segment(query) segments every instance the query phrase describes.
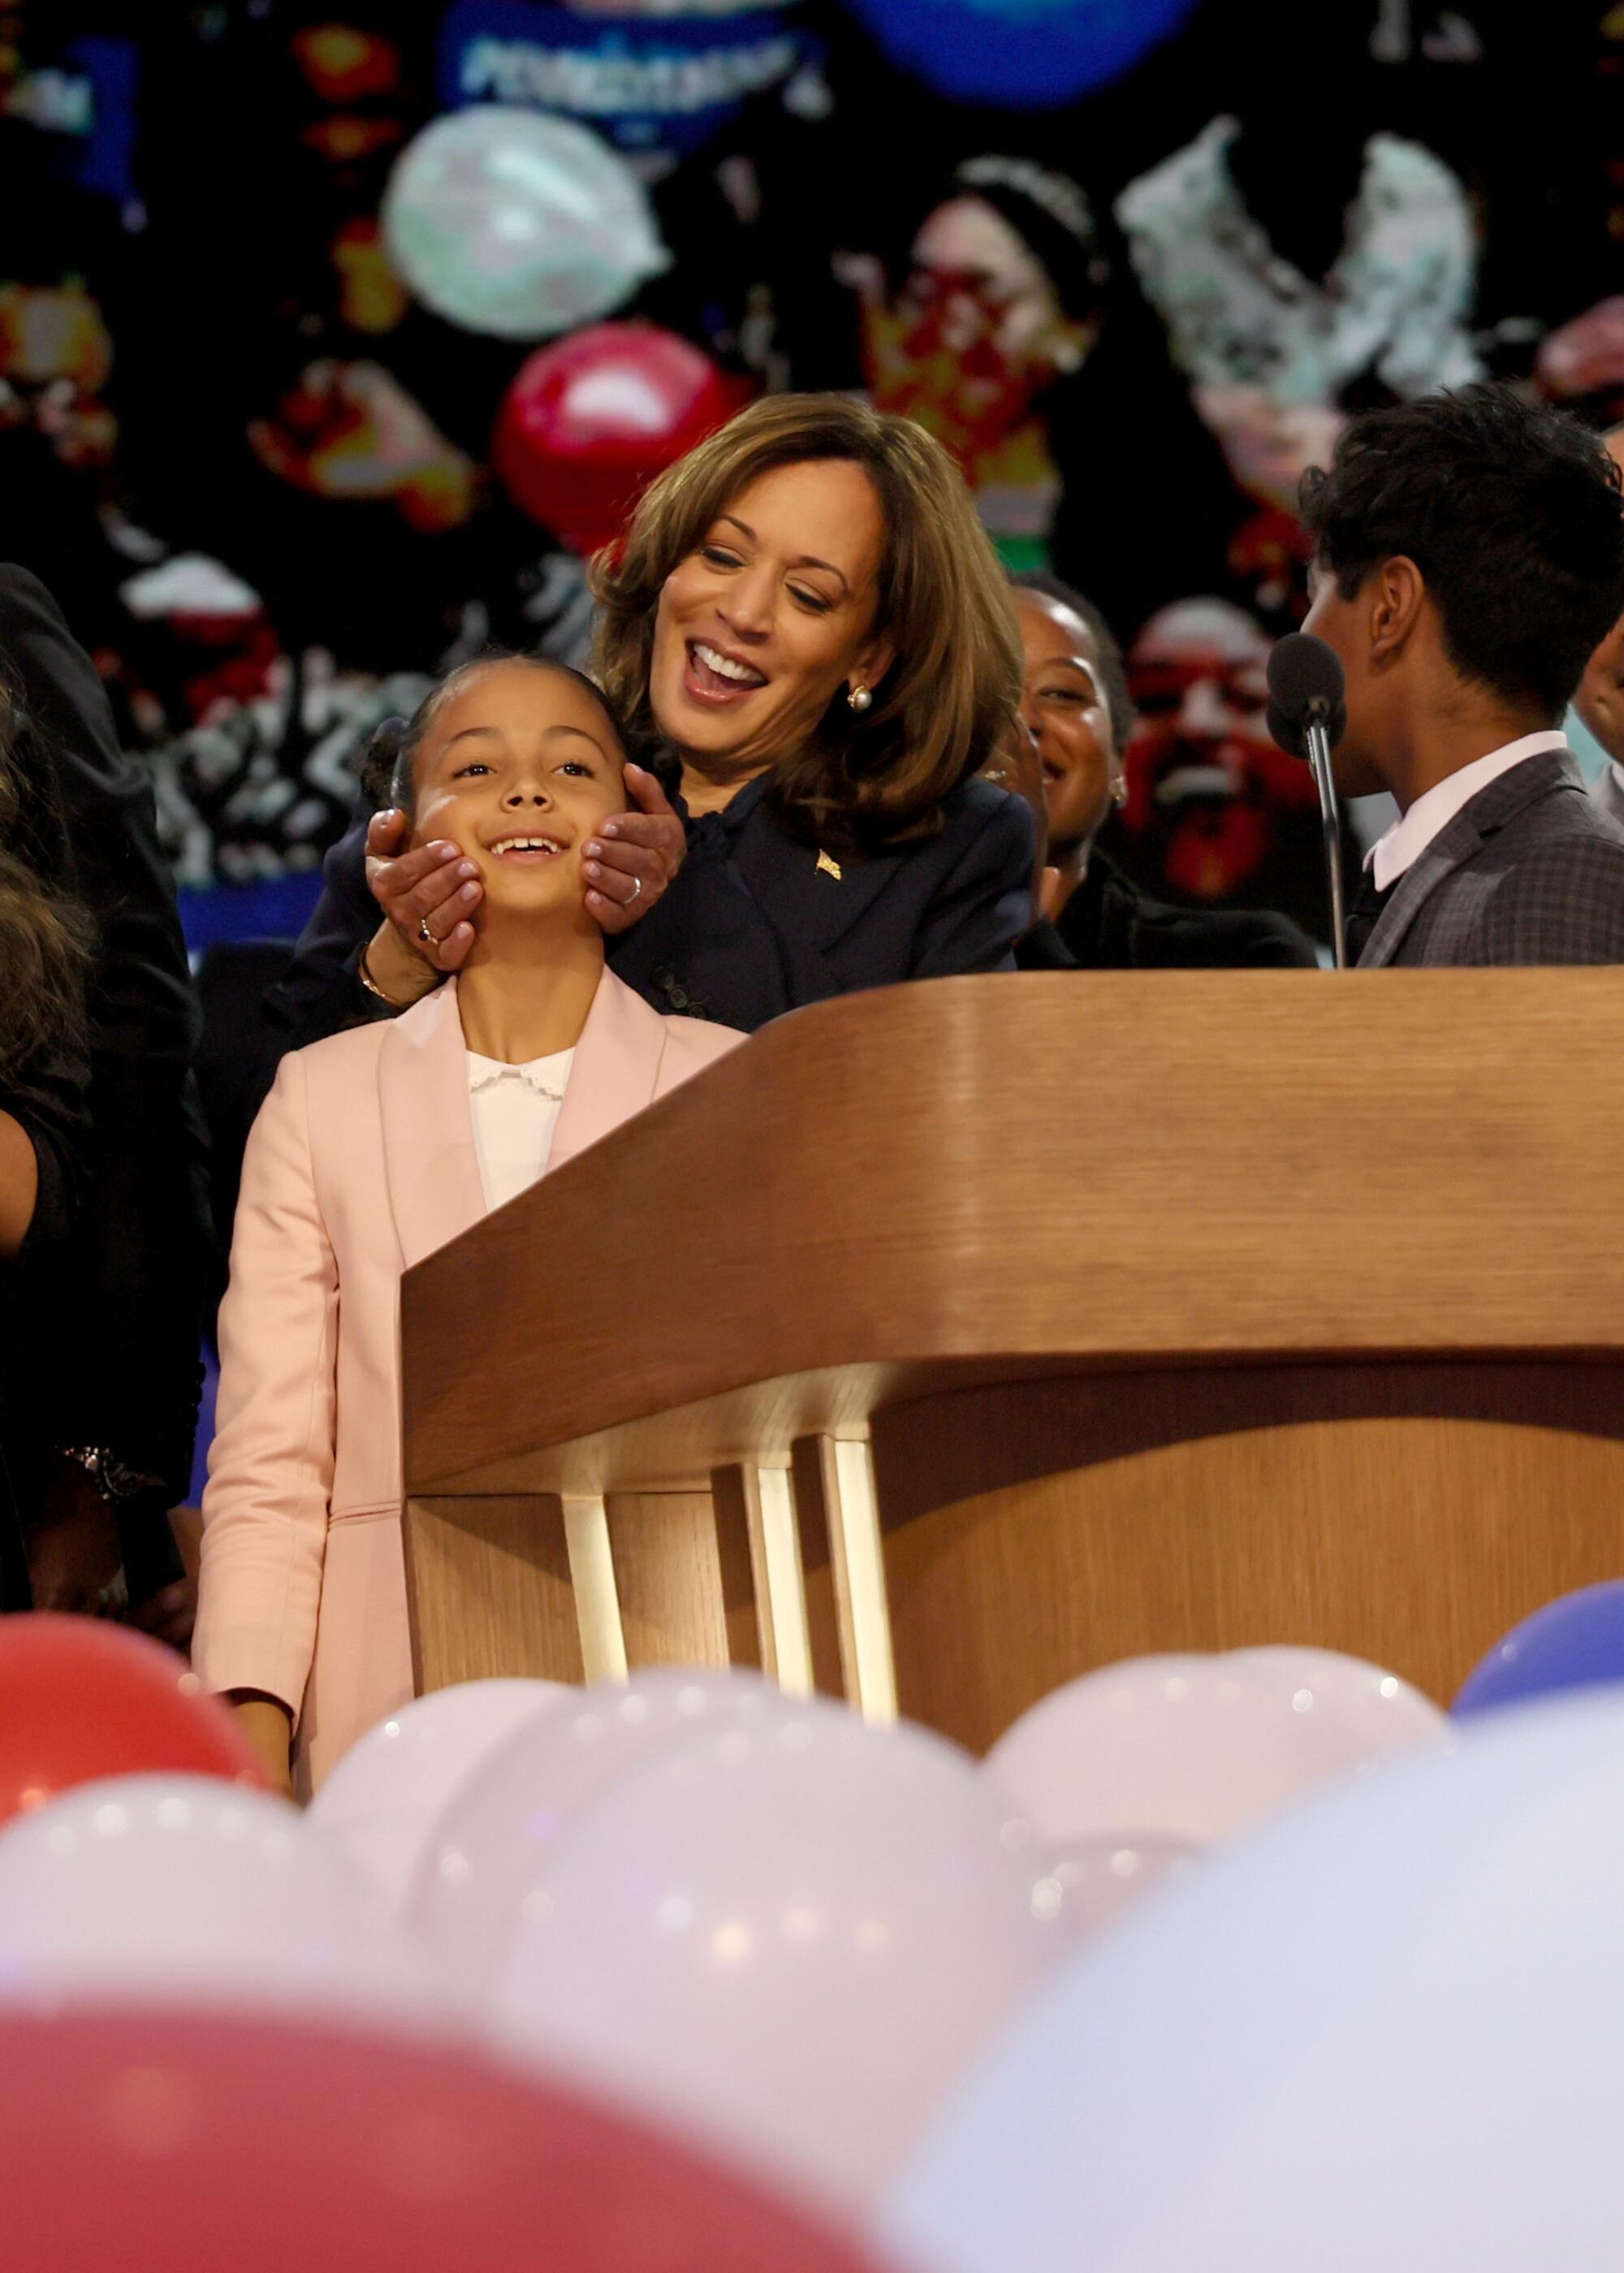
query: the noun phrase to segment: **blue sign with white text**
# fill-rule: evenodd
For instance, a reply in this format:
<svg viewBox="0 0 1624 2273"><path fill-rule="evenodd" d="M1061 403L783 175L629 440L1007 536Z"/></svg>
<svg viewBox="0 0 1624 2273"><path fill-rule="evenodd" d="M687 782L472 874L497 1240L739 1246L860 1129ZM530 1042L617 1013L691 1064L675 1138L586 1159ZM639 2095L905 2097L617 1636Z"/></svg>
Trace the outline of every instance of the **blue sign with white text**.
<svg viewBox="0 0 1624 2273"><path fill-rule="evenodd" d="M739 113L746 101L789 79L814 50L784 9L755 7L700 16L587 14L538 0L459 0L443 21L439 42L438 94L447 109L489 102L556 111L595 127L627 156L647 153L691 154Z"/></svg>

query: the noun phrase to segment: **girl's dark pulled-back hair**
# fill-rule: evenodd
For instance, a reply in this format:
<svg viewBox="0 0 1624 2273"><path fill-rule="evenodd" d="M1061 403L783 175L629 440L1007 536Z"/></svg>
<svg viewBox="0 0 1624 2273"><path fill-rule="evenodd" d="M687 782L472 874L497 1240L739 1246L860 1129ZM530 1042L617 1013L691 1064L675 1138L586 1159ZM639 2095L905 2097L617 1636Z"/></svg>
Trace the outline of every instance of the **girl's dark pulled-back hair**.
<svg viewBox="0 0 1624 2273"><path fill-rule="evenodd" d="M1004 574L962 478L940 445L913 422L834 394L772 395L751 405L657 478L635 509L620 554L599 554L592 581L601 608L596 653L598 676L627 720L637 760L657 771L661 733L652 710L649 681L658 605L666 578L704 542L714 520L756 478L775 469L810 462L851 462L867 476L879 501L885 535L872 636L891 640L896 653L866 712L854 713L839 692L805 743L777 757L773 791L785 821L811 842L862 847L938 834L945 798L983 767L1013 729L1022 680L1020 639Z"/></svg>
<svg viewBox="0 0 1624 2273"><path fill-rule="evenodd" d="M565 677L586 689L602 712L624 749L626 734L612 704L599 686L585 673L555 658L492 649L457 666L430 688L409 718L396 716L385 718L371 731L361 762L361 784L374 810L397 809L415 817L416 802L415 758L430 724L441 707L481 671L494 665L513 663Z"/></svg>
<svg viewBox="0 0 1624 2273"><path fill-rule="evenodd" d="M1618 469L1597 435L1568 413L1527 401L1505 382L1486 382L1355 416L1339 436L1329 469L1311 468L1303 477L1299 506L1319 565L1349 599L1385 560L1403 555L1416 563L1437 611L1448 655L1463 675L1554 720L1578 686L1591 652L1624 610L1624 520Z"/></svg>
<svg viewBox="0 0 1624 2273"><path fill-rule="evenodd" d="M38 864L41 851L30 830L23 788L30 743L21 707L0 678L0 1077L14 1079L62 1045L82 1043L85 1031L85 996L91 939L91 926L83 911L41 882Z"/></svg>

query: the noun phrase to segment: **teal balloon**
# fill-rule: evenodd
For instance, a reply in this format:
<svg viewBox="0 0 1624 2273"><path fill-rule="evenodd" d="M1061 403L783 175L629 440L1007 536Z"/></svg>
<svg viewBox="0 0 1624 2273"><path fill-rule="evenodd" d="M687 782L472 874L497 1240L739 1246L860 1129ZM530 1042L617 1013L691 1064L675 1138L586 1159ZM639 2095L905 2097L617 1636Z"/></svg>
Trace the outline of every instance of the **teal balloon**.
<svg viewBox="0 0 1624 2273"><path fill-rule="evenodd" d="M408 289L430 311L468 331L519 341L537 341L562 334L612 312L670 263L641 182L597 134L572 121L516 108L480 105L442 116L418 135L398 159L385 194L381 217L388 255Z"/></svg>

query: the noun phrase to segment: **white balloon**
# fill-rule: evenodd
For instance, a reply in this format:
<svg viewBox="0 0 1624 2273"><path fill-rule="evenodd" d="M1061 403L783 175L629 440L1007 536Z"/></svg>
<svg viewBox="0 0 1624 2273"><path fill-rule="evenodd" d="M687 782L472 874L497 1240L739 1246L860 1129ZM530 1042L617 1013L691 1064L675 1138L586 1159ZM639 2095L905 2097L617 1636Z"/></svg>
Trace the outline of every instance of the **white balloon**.
<svg viewBox="0 0 1624 2273"><path fill-rule="evenodd" d="M1034 1822L1047 1842L1062 1844L1139 1831L1202 1845L1228 1836L1285 1802L1364 1765L1378 1749L1321 1683L1284 1682L1273 1664L1245 1664L1239 1657L1192 1655L1125 1661L1084 1676L1050 1693L1019 1719L987 1754L984 1770Z"/></svg>
<svg viewBox="0 0 1624 2273"><path fill-rule="evenodd" d="M537 1871L488 2002L491 2028L505 2047L571 2073L707 2145L841 2209L871 2200L969 2060L1050 1972L1065 1937L1032 1913L1028 1826L1009 1820L964 1753L921 1729L872 1729L842 1707L814 1706L721 1732L655 1758L605 1789Z"/></svg>
<svg viewBox="0 0 1624 2273"><path fill-rule="evenodd" d="M113 1999L172 2003L198 2008L357 2014L417 2028L454 2027L462 2008L349 1865L303 1836L297 1812L285 1801L205 1776L149 1774L81 1785L0 1831L0 2006L36 2007Z"/></svg>
<svg viewBox="0 0 1624 2273"><path fill-rule="evenodd" d="M318 1838L356 1865L398 1913L417 1870L437 1819L466 1782L515 1730L581 1693L562 1684L515 1678L474 1681L429 1693L387 1717L344 1754L319 1788L304 1816L305 1835Z"/></svg>
<svg viewBox="0 0 1624 2273"><path fill-rule="evenodd" d="M1198 1863L1203 1849L1191 1842L1133 1831L1040 1850L1032 1865L1032 1904L1037 1916L1054 1918L1073 1940L1091 1939L1134 1908L1156 1887L1181 1877Z"/></svg>
<svg viewBox="0 0 1624 2273"><path fill-rule="evenodd" d="M1570 2273L1613 2273L1624 2221L1624 1698L1595 1692L1486 1717L1450 1752L1419 1752L1291 1812L1218 1855L1070 1963L985 2059L892 2192L876 2227L880 2245L944 2273L1523 2273L1550 2264Z"/></svg>
<svg viewBox="0 0 1624 2273"><path fill-rule="evenodd" d="M381 218L389 258L414 295L431 311L468 330L516 340L542 340L607 315L670 265L642 184L597 134L569 119L514 107L479 104L440 117L423 129L397 159L382 201Z"/></svg>
<svg viewBox="0 0 1624 2273"><path fill-rule="evenodd" d="M1456 1741L1455 1725L1443 1709L1411 1684L1381 1666L1343 1653L1306 1647L1265 1646L1229 1652L1226 1662L1260 1678L1276 1683L1295 1699L1298 1690L1308 1689L1318 1706L1328 1706L1360 1744L1368 1763L1394 1752L1418 1748L1447 1749Z"/></svg>
<svg viewBox="0 0 1624 2273"><path fill-rule="evenodd" d="M752 1727L806 1709L760 1677L732 1670L648 1669L624 1682L567 1690L560 1706L527 1724L492 1751L438 1815L424 1845L403 1912L446 1972L481 1990L493 1978L519 1929L522 1909L553 1849L599 1794L647 1759L719 1729Z"/></svg>

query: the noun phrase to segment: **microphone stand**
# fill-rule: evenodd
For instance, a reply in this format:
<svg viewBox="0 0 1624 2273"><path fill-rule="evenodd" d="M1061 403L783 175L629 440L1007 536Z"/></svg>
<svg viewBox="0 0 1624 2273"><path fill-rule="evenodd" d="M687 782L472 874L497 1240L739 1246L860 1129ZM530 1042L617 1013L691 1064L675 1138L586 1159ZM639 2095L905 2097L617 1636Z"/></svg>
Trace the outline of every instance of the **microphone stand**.
<svg viewBox="0 0 1624 2273"><path fill-rule="evenodd" d="M1313 705L1305 731L1307 754L1319 796L1332 921L1334 967L1339 971L1347 969L1347 947L1340 823L1331 767L1331 750L1327 722L1327 707L1321 700Z"/></svg>

